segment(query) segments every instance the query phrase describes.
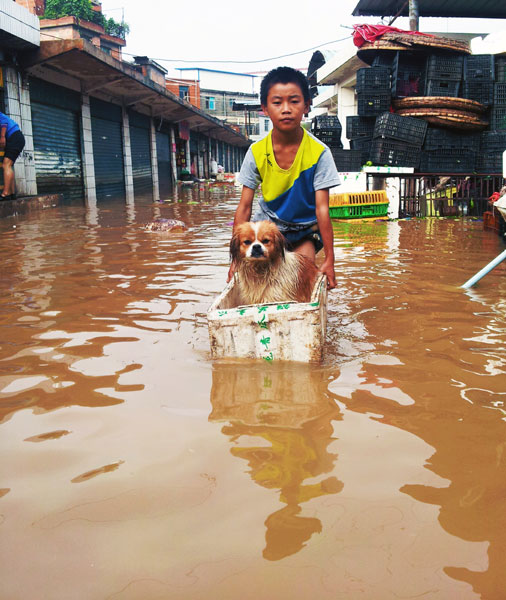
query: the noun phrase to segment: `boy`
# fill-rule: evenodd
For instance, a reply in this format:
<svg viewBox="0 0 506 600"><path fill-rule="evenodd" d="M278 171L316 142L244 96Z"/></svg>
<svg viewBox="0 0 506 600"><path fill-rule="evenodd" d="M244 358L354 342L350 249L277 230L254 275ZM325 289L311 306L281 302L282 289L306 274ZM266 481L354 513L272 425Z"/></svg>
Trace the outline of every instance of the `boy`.
<svg viewBox="0 0 506 600"><path fill-rule="evenodd" d="M336 287L334 266L333 233L329 212L329 188L341 184L330 150L327 146L301 127L302 116L309 111L310 97L308 82L302 73L289 67L278 67L266 75L261 84L261 103L263 112L270 117L273 127L269 134L249 148L240 171L239 181L243 186L240 201L235 213L234 226L250 220L255 189L261 182L263 198L259 200L259 210L252 220L270 220L276 224L287 241L288 249L304 254L314 261L318 251L323 247L325 254L325 259L319 270L326 275L329 289ZM232 262L228 275L228 282L232 277L236 266Z"/></svg>
<svg viewBox="0 0 506 600"><path fill-rule="evenodd" d="M0 111L0 150L4 150L3 168L4 174L4 187L3 192L0 197L1 200L11 200L15 198L14 189L14 174L13 167L14 163L23 149L25 144L25 139L17 123Z"/></svg>

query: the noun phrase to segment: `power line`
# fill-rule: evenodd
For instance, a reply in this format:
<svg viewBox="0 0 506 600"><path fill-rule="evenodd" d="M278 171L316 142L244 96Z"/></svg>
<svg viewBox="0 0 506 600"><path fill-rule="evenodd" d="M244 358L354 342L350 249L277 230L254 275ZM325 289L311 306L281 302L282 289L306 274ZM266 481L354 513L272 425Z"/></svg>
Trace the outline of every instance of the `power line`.
<svg viewBox="0 0 506 600"><path fill-rule="evenodd" d="M201 63L214 64L255 64L267 62L287 57L294 56L332 44L341 42L350 39L350 35L346 37L327 42L302 50L286 54L273 57L249 61L241 60L203 60L175 59L150 57L151 60L162 62L188 63L197 64ZM41 30L39 34L59 40L67 39L46 32L45 30ZM122 50L122 55L133 56L131 57L139 56L138 52L134 54Z"/></svg>
<svg viewBox="0 0 506 600"><path fill-rule="evenodd" d="M347 37L331 41L303 50L273 57L255 60L199 60L179 59L159 58L153 57L151 60L162 62L194 63L193 64L199 63L244 64L254 64L266 62L297 55L335 43L341 42L350 39L350 36ZM131 56L138 56L138 54L133 54L126 52L121 53Z"/></svg>

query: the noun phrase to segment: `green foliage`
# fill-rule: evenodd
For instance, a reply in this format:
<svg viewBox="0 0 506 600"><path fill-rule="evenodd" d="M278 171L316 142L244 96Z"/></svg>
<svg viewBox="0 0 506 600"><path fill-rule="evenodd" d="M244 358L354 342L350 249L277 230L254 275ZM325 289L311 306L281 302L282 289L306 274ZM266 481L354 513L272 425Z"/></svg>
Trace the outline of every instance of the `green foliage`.
<svg viewBox="0 0 506 600"><path fill-rule="evenodd" d="M125 39L125 37L130 31L129 25L126 23L119 23L110 17L106 22L104 26L105 31L110 35L118 37Z"/></svg>
<svg viewBox="0 0 506 600"><path fill-rule="evenodd" d="M93 12L90 0L47 0L44 18L51 19L55 19L66 16L73 16L90 21L93 21Z"/></svg>
<svg viewBox="0 0 506 600"><path fill-rule="evenodd" d="M89 21L103 27L107 34L125 39L125 35L129 33L129 26L125 23L119 23L111 18L107 19L102 13L93 10L90 0L47 0L45 12L43 18L50 19L56 19L66 16L73 16L77 18Z"/></svg>

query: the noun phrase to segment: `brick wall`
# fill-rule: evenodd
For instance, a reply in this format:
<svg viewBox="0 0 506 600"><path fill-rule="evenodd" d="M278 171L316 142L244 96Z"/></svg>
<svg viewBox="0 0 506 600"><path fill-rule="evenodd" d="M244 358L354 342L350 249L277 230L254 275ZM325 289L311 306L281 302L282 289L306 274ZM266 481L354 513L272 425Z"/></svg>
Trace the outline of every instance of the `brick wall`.
<svg viewBox="0 0 506 600"><path fill-rule="evenodd" d="M33 14L37 16L42 16L45 11L45 0L15 0L17 4L18 4L26 8Z"/></svg>

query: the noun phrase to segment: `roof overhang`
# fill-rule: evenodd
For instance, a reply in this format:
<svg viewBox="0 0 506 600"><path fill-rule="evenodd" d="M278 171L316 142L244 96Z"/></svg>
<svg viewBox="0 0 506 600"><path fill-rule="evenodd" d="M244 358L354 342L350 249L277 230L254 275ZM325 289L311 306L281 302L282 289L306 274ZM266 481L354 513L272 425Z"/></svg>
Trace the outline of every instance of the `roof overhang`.
<svg viewBox="0 0 506 600"><path fill-rule="evenodd" d="M81 91L86 94L95 95L153 117L166 119L171 122L187 121L190 130L202 133L235 146L248 146L251 142L240 133L185 101L143 75L127 64L113 58L89 42L82 39L41 42L41 49L24 58L23 65L31 74L38 74L40 67L50 69L71 77L79 81Z"/></svg>
<svg viewBox="0 0 506 600"><path fill-rule="evenodd" d="M247 111L260 112L262 109L261 104L258 102L234 102L233 105L232 110L235 111Z"/></svg>
<svg viewBox="0 0 506 600"><path fill-rule="evenodd" d="M369 66L359 58L356 53L357 49L351 40L343 47L342 51L334 56L317 71L317 85L344 84L356 77L356 71L360 68Z"/></svg>
<svg viewBox="0 0 506 600"><path fill-rule="evenodd" d="M458 17L471 18L506 19L506 2L497 0L418 0L419 17ZM405 0L359 0L352 14L354 16L376 16L380 17L391 16L409 16L409 2Z"/></svg>
<svg viewBox="0 0 506 600"><path fill-rule="evenodd" d="M313 98L312 105L312 109L323 108L328 108L332 107L333 102L336 96L335 88L333 86L326 88L322 92Z"/></svg>

